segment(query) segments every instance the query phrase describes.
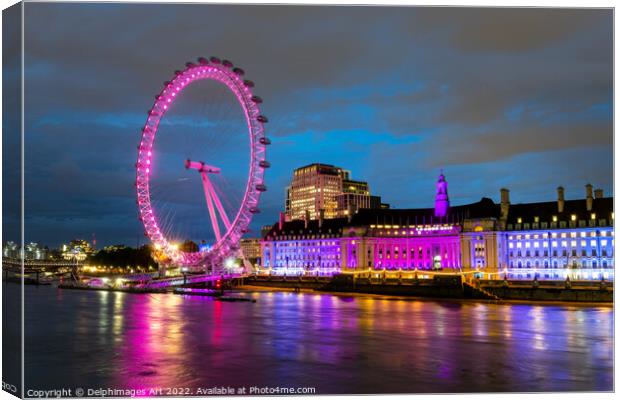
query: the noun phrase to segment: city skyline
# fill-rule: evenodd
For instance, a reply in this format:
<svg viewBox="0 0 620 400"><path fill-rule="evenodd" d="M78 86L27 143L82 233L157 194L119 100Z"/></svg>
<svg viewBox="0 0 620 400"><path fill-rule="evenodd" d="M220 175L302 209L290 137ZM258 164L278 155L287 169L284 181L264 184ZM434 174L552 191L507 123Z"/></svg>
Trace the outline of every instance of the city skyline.
<svg viewBox="0 0 620 400"><path fill-rule="evenodd" d="M583 198L583 185L590 183L612 197L612 17L606 10L486 9L376 8L332 7L328 18L319 7L187 5L151 5L146 11L148 24L132 24L133 36L109 28L143 18L145 10L136 5L107 4L91 5L28 4L25 11L31 23L26 28L26 161L26 240L54 246L74 238L89 239L94 232L100 245L147 243L135 207L135 148L152 96L171 72L199 56L219 55L230 59L247 70L257 85L256 92L265 99L263 110L270 120L265 129L273 143L266 156L273 166L265 173L268 190L252 223L253 234L278 220L292 169L315 162L337 165L352 171L394 208L432 207L428 197L441 167L449 180L451 204L460 205L488 196L498 203L500 187L508 187L513 203L554 200L556 186L565 186L567 199ZM168 16L172 11L190 27L184 41L179 41ZM5 135L16 132L16 121L5 120ZM148 49L151 41L162 43L157 53ZM531 29L517 35L524 20ZM186 124L194 129L201 122L189 119ZM51 22L57 29L41 33ZM290 32L290 37L282 40L280 32ZM105 138L93 145L92 137ZM252 41L243 38L256 31ZM208 12L217 7L217 17ZM96 46L97 53L85 51Z"/></svg>

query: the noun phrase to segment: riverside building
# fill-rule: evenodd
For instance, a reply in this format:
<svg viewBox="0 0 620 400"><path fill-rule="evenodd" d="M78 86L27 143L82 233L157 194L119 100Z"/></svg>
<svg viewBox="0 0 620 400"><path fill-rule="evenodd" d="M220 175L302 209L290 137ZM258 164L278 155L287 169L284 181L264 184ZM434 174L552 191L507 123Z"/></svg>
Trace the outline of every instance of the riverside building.
<svg viewBox="0 0 620 400"><path fill-rule="evenodd" d="M264 272L292 275L307 274L324 276L342 272L395 271L406 273L419 271L478 272L486 278L537 279L613 279L613 218L613 197L604 198L602 190L592 191L592 185L586 185L586 199L564 200L564 188L558 188L558 197L556 201L510 205L508 189L501 189L501 201L498 205L488 198L466 205L450 206L447 182L442 172L437 182L434 208L422 209L361 209L344 217L326 219L324 211L318 210L318 218L313 219L310 212L304 213L303 219L287 221L283 213L261 241L262 262L261 267Z"/></svg>

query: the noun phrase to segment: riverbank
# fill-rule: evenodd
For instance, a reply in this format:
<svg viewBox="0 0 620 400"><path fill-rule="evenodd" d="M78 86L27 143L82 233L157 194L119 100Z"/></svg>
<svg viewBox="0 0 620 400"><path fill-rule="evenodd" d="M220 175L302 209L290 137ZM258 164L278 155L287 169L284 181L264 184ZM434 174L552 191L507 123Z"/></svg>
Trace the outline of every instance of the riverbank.
<svg viewBox="0 0 620 400"><path fill-rule="evenodd" d="M272 286L242 285L231 292L260 293L286 293L330 295L345 298L367 298L375 300L403 300L433 302L476 303L480 303L504 305L516 304L531 305L547 305L556 306L561 305L581 307L596 307L613 308L613 302L591 302L581 301L577 302L567 301L522 300L500 299L502 300L478 299L455 298L421 297L409 295L390 295L356 292L329 292L303 288L298 290L293 288Z"/></svg>
<svg viewBox="0 0 620 400"><path fill-rule="evenodd" d="M586 283L578 282L568 285L564 282L544 281L540 282L506 281L488 281L466 282L458 275L447 275L430 279L383 279L355 278L350 275L337 275L332 278L264 277L251 277L244 280L245 286L250 286L291 291L312 291L332 293L364 294L437 299L462 299L538 303L552 303L563 302L613 305L613 283L606 282L602 284L597 282Z"/></svg>
<svg viewBox="0 0 620 400"><path fill-rule="evenodd" d="M510 303L546 304L565 303L574 303L588 305L604 305L613 306L613 282L594 282L532 281L464 281L460 275L445 275L431 279L386 279L354 278L350 275L337 275L333 277L282 277L254 276L244 278L241 286L227 289L229 293L237 291L253 291L258 292L281 291L311 293L325 293L348 296L357 295L375 295L379 297L454 300L471 300ZM173 288L161 288L94 286L72 282L58 284L59 289L81 290L114 291L129 293L170 293Z"/></svg>

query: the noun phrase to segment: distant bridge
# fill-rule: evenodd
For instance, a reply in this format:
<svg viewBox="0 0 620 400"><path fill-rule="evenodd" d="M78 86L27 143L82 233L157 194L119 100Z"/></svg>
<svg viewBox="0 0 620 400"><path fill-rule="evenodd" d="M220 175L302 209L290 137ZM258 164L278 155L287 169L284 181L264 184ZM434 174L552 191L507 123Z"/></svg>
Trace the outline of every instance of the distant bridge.
<svg viewBox="0 0 620 400"><path fill-rule="evenodd" d="M72 269L81 267L82 264L76 261L62 260L43 260L27 259L23 260L14 258L4 257L2 259L2 270L18 273L22 273L22 260L23 262L23 273L32 273L44 271L53 271L62 268Z"/></svg>

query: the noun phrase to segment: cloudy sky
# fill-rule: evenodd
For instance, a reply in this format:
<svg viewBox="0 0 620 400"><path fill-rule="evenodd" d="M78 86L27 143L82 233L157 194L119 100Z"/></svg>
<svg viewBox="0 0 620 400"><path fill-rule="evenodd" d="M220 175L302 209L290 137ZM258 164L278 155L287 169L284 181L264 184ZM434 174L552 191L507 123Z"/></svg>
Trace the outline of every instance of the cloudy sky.
<svg viewBox="0 0 620 400"><path fill-rule="evenodd" d="M94 232L100 244L145 242L135 203L134 168L139 132L155 96L174 71L200 56L218 55L239 65L256 84L255 92L264 99L262 110L270 119L266 132L273 142L267 153L273 166L265 175L269 190L261 201L262 212L252 224L254 231L276 221L293 168L314 162L331 163L351 170L354 178L370 181L372 191L396 208L430 207L433 203L434 183L441 167L446 175L452 204L465 204L486 196L498 201L500 187L510 188L512 203L553 200L557 185L566 187L567 198L581 198L588 182L612 195L613 134L612 125L612 10L258 6L66 4L29 3L25 11L26 83L26 239L54 246L75 237L91 238ZM168 123L169 134L160 133L159 150L181 160L186 149L210 148L219 162L240 166L228 175L231 188L245 172L243 137L235 138L235 104L211 87L188 94ZM207 213L198 195L194 205L182 204L182 195L172 213ZM5 137L19 125L4 119ZM212 144L201 141L209 135L228 138ZM192 225L180 215L169 218L177 223ZM169 189L166 195L171 203L180 191ZM176 161L159 163L172 171ZM214 112L207 119L200 112Z"/></svg>

